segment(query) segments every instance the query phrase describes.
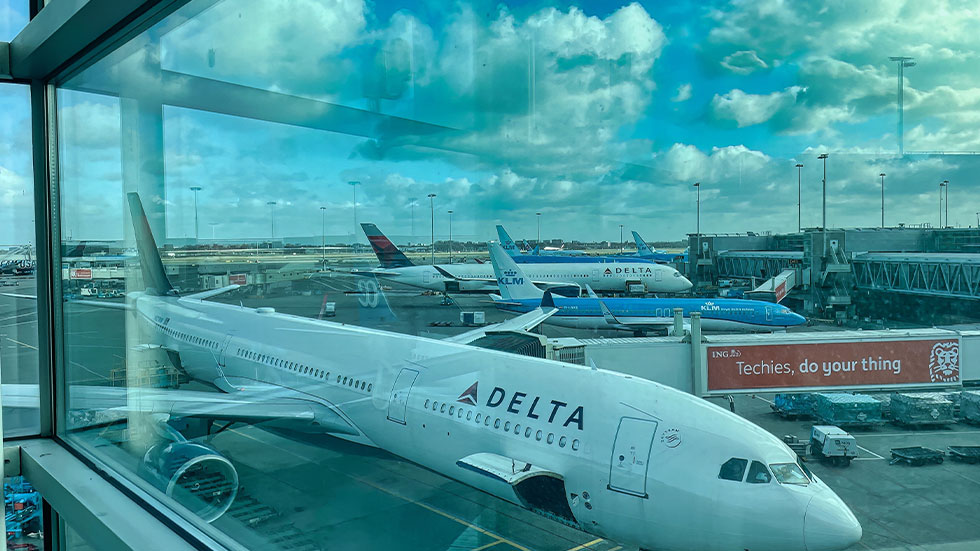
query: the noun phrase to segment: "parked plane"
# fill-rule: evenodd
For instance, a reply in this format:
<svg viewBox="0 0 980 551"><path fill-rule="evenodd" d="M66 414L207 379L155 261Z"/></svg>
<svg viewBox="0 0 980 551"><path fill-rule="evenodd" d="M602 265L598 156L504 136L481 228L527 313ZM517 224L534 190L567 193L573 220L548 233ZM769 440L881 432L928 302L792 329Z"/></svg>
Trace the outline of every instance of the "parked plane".
<svg viewBox="0 0 980 551"><path fill-rule="evenodd" d="M553 297L550 292L542 290L530 283L519 265L497 244L490 243L490 255L501 296L491 295L497 308L508 312L521 314L543 307L554 307L559 310L547 320L548 324L579 329L618 329L641 334L647 331L666 330L672 325L674 308L681 308L685 319L690 319L691 312L700 312L704 330L725 331L771 331L805 323L807 319L780 305L761 301L734 299L600 298L590 291L591 298Z"/></svg>
<svg viewBox="0 0 980 551"><path fill-rule="evenodd" d="M637 253L626 253L627 256L633 256L666 263L681 262L686 263L688 255L686 250L684 253L671 253L667 251L657 250L649 246L636 231L631 231L634 240L637 247Z"/></svg>
<svg viewBox="0 0 980 551"><path fill-rule="evenodd" d="M72 393L114 397L120 410L169 413L174 417L262 423L271 430L310 438L329 435L385 450L492 495L600 537L647 549L686 550L818 551L844 549L861 539L861 527L849 509L780 439L735 414L692 395L623 374L469 346L276 313L272 308L249 308L204 300L235 286L181 297L168 281L137 194L129 195L146 290L129 294L125 306L139 322L144 342L167 350L193 379L215 385L226 394L164 389L71 388ZM171 426L159 421L173 441L148 451L142 459L178 478L203 469L238 482L231 463L206 446L186 440ZM221 512L230 504L228 492L215 496L213 482L200 495Z"/></svg>
<svg viewBox="0 0 980 551"><path fill-rule="evenodd" d="M531 256L522 256L515 260L521 263L532 283L541 287L552 289L561 294L578 295L581 288L588 284L598 291L623 292L631 285L642 285L647 292L679 293L688 291L693 285L674 268L641 259L612 259L596 257L554 258ZM372 232L368 237L383 267L376 269L351 272L357 275L372 275L382 280L440 292L470 292L489 293L498 291L492 267L488 264L394 265L411 261L372 224L365 224L365 232Z"/></svg>
<svg viewBox="0 0 980 551"><path fill-rule="evenodd" d="M532 248L526 240L523 242L525 249L523 252L518 248L516 244L506 231L503 226L498 224L496 228L500 242L507 253L514 257L529 256L551 256L562 257L569 256L574 257L587 256L584 250L565 250L563 244L561 248L547 247L541 248L539 244Z"/></svg>

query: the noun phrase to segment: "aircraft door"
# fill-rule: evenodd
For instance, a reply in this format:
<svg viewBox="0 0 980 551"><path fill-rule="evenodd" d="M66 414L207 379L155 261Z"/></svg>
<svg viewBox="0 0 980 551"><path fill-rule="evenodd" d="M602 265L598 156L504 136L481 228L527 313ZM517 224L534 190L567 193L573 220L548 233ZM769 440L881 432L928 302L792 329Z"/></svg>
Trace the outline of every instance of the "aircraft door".
<svg viewBox="0 0 980 551"><path fill-rule="evenodd" d="M598 282L599 280L599 269L593 269L592 272L592 281L594 282Z"/></svg>
<svg viewBox="0 0 980 551"><path fill-rule="evenodd" d="M766 306L765 311L766 321L773 321L773 308L770 306Z"/></svg>
<svg viewBox="0 0 980 551"><path fill-rule="evenodd" d="M400 424L406 424L406 411L408 398L419 372L413 369L403 368L398 375L393 385L389 400L387 419Z"/></svg>
<svg viewBox="0 0 980 551"><path fill-rule="evenodd" d="M428 284L430 281L430 277L431 275L429 271L423 271L422 274L422 280L423 284Z"/></svg>
<svg viewBox="0 0 980 551"><path fill-rule="evenodd" d="M620 421L611 456L610 471L608 489L641 497L648 497L646 490L646 478L653 440L658 425L657 421L627 417L623 417Z"/></svg>
<svg viewBox="0 0 980 551"><path fill-rule="evenodd" d="M661 282L663 278L663 270L659 269L654 269L655 275L655 281L657 282Z"/></svg>

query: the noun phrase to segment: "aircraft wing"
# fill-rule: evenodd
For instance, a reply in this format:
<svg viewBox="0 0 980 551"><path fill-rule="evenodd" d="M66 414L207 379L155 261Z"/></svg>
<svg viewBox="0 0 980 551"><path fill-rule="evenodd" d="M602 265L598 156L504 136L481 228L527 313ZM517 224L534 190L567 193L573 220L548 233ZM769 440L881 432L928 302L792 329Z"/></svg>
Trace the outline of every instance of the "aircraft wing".
<svg viewBox="0 0 980 551"><path fill-rule="evenodd" d="M129 310L130 306L126 303L94 300L78 299L70 299L65 302L73 304L78 304L102 308L124 310ZM0 296L33 300L37 300L37 296L33 295L6 293L0 293Z"/></svg>
<svg viewBox="0 0 980 551"><path fill-rule="evenodd" d="M239 422L250 424L264 423L301 432L328 432L340 434L359 435L359 431L343 416L328 405L295 391L273 385L263 385L262 389L253 388L233 393L209 392L159 388L117 387L82 385L71 385L68 392L70 410L99 412L99 417L88 422L95 424L118 421L135 412ZM2 384L3 407L39 408L38 385Z"/></svg>
<svg viewBox="0 0 980 551"><path fill-rule="evenodd" d="M639 329L644 327L657 328L661 328L669 326L673 324L672 318L659 318L645 317L641 319L625 319L617 316L612 313L602 300L599 300L599 306L608 325Z"/></svg>
<svg viewBox="0 0 980 551"><path fill-rule="evenodd" d="M487 331L513 331L526 332L533 329L557 312L557 308L537 309L499 323L486 326L451 337L442 340L449 342L454 342L463 344L467 344L485 336Z"/></svg>
<svg viewBox="0 0 980 551"><path fill-rule="evenodd" d="M184 299L203 300L228 292L239 288L241 286L236 284L232 284L220 288L201 292L183 296Z"/></svg>

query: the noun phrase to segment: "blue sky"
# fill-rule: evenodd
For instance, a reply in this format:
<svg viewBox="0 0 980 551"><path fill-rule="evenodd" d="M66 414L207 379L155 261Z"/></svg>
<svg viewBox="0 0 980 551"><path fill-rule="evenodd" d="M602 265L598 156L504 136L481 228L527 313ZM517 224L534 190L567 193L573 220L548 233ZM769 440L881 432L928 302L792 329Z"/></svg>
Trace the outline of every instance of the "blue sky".
<svg viewBox="0 0 980 551"><path fill-rule="evenodd" d="M492 239L494 223L505 223L515 236L534 237L536 212L542 212L543 238L617 239L620 223L652 240L677 239L696 228L694 181L701 181L703 232L786 231L796 230L797 162L803 162L803 226L820 225L820 152L828 152L828 225L873 227L880 221L880 172L885 172L887 223L937 223L938 182L950 179L950 223L976 225L977 157L958 153L980 151L979 7L971 3L825 2L818 10L776 0L698 3L560 2L384 2L300 0L286 9L277 2L247 0L188 5L194 15L159 38L159 63L163 69L446 127L447 131L425 136L365 129L374 139L167 105L162 112L163 155L158 164L167 184L158 199L166 202L168 237L194 236L191 186L200 185L201 237L258 238L269 236L269 201L276 201L277 236L319 234L321 206L327 207L326 232L337 240L349 240L355 224L352 181L357 180L357 217L403 240L412 238L411 204L416 197L414 241L428 238L428 193L436 193L436 235L448 234L448 210L454 210L454 235L466 239ZM69 83L61 94L62 187L72 207L65 224L73 238L116 238L122 235L121 101L114 94L149 95L158 81L144 48L100 74L99 67ZM906 72L905 156L897 155L896 71L888 55L914 55L918 64ZM19 170L9 158L0 160L0 169ZM78 91L102 87L110 96Z"/></svg>

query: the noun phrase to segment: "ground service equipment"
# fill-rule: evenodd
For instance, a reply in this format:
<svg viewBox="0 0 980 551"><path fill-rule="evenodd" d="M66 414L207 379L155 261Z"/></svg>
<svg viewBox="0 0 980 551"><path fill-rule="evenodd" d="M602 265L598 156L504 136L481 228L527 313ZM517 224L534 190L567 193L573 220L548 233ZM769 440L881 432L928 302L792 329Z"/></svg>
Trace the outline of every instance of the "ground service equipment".
<svg viewBox="0 0 980 551"><path fill-rule="evenodd" d="M838 427L830 425L813 425L811 433L811 452L815 457L828 460L833 466L848 466L851 460L858 455L856 440L850 434Z"/></svg>

